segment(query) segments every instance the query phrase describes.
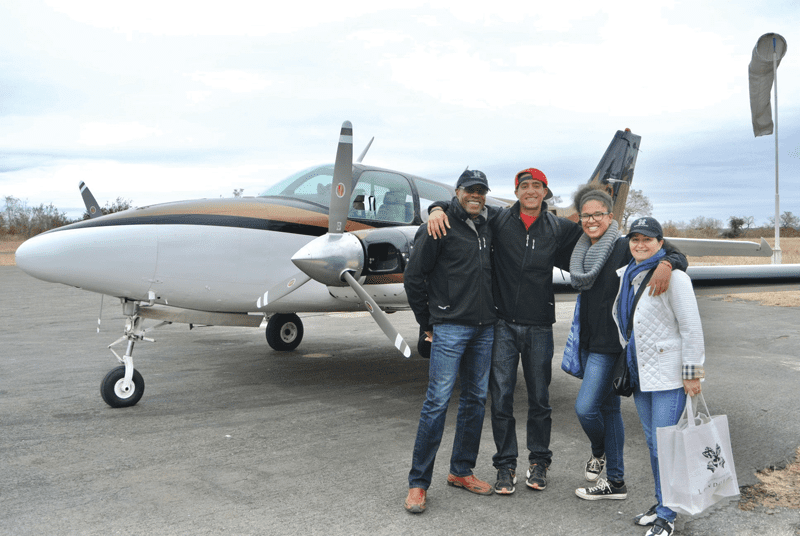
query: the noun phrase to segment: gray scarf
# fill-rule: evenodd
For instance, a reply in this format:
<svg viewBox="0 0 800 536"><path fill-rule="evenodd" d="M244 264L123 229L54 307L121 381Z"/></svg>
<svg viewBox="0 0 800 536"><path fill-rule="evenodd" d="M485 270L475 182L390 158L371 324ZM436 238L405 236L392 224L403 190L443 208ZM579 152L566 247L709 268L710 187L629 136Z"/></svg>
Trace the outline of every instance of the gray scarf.
<svg viewBox="0 0 800 536"><path fill-rule="evenodd" d="M591 289L599 273L608 258L619 235L619 224L615 219L596 244L591 244L590 238L584 233L579 239L573 251L570 261L570 277L572 286L581 291Z"/></svg>

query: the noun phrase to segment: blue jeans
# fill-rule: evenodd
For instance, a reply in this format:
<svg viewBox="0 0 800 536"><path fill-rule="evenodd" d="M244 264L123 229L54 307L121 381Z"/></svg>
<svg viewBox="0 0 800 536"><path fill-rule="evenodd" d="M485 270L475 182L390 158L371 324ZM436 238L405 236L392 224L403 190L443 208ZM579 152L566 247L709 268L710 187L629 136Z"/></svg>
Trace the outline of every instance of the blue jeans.
<svg viewBox="0 0 800 536"><path fill-rule="evenodd" d="M677 514L663 505L658 467L658 457L656 441L656 428L676 425L685 406L685 393L683 387L665 391L648 391L644 392L637 386L634 392L634 399L650 452L651 467L655 481L655 494L658 505L656 509L657 516L673 523Z"/></svg>
<svg viewBox="0 0 800 536"><path fill-rule="evenodd" d="M518 367L521 359L528 397L527 432L527 447L529 451L529 462L549 466L553 455L549 448L552 422L549 400L549 386L552 374L553 342L552 325L547 327L510 323L501 319L495 326L495 331L489 389L492 401L491 409L492 429L497 452L493 457L493 465L497 468L504 467L516 469L518 451L513 406L513 398L516 384Z"/></svg>
<svg viewBox="0 0 800 536"><path fill-rule="evenodd" d="M447 408L456 383L456 377L460 374L461 390L453 448L450 464L450 473L458 477L470 476L475 466L480 443L485 411L494 327L490 326L474 326L454 324L435 324L434 328L429 368L429 381L426 399L422 408L409 477L409 487L428 489L431 482L435 459L443 434Z"/></svg>
<svg viewBox="0 0 800 536"><path fill-rule="evenodd" d="M617 482L624 480L623 448L624 444L624 428L620 405L620 397L612 392L612 376L616 355L594 353L581 349L580 357L584 371L584 375L575 405L575 410L582 427L590 441L593 456L598 457L606 454L606 470L608 479Z"/></svg>

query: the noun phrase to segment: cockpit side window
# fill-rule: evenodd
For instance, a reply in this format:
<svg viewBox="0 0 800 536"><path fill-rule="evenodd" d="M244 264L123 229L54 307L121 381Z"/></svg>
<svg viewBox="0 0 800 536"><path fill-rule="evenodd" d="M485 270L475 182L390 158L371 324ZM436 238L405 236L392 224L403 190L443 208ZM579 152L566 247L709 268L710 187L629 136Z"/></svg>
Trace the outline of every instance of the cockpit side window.
<svg viewBox="0 0 800 536"><path fill-rule="evenodd" d="M349 217L357 219L374 220L399 223L411 223L414 218L414 210L413 195L408 181L405 177L391 172L369 170L362 173L354 189Z"/></svg>
<svg viewBox="0 0 800 536"><path fill-rule="evenodd" d="M428 207L433 203L437 201L450 201L453 195L450 190L442 185L422 180L415 181L419 196L420 208L420 215L424 223L428 218Z"/></svg>

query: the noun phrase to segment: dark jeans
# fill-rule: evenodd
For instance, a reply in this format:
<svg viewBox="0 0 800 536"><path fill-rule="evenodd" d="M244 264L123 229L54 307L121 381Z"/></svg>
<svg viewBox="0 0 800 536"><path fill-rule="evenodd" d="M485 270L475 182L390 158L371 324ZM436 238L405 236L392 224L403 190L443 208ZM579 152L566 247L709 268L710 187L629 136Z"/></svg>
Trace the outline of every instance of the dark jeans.
<svg viewBox="0 0 800 536"><path fill-rule="evenodd" d="M485 412L494 326L473 326L453 324L435 324L434 328L429 369L429 383L426 398L422 408L409 477L409 488L429 489L436 455L442 438L447 408L456 383L456 377L460 375L461 389L453 449L450 464L450 474L461 477L471 475L477 459Z"/></svg>
<svg viewBox="0 0 800 536"><path fill-rule="evenodd" d="M624 480L623 450L624 444L624 428L620 405L620 397L612 392L612 375L616 356L607 354L594 353L581 349L580 356L585 372L575 404L576 413L583 429L591 443L592 455L599 458L605 453L607 463L606 468L607 478L616 482Z"/></svg>
<svg viewBox="0 0 800 536"><path fill-rule="evenodd" d="M513 405L513 399L516 383L518 367L521 359L528 396L527 434L527 447L529 451L529 462L549 466L553 455L549 448L552 422L549 400L549 387L552 372L553 344L552 326L545 327L510 323L500 319L495 327L489 390L492 399L491 414L493 435L497 451L493 458L493 464L496 468L505 467L516 469L518 452Z"/></svg>

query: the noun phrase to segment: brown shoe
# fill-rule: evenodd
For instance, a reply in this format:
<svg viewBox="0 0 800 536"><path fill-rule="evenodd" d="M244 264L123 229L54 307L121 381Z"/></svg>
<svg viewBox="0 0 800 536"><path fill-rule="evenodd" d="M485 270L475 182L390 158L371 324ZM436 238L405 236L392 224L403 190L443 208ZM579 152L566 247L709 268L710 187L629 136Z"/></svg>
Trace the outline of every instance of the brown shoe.
<svg viewBox="0 0 800 536"><path fill-rule="evenodd" d="M447 478L447 483L452 486L456 487L460 487L477 494L486 495L490 495L494 493L492 486L488 483L480 480L473 475L471 475L464 477L458 477L450 473Z"/></svg>
<svg viewBox="0 0 800 536"><path fill-rule="evenodd" d="M404 506L406 510L411 513L423 513L426 508L426 490L421 488L410 488L407 498L405 499Z"/></svg>

